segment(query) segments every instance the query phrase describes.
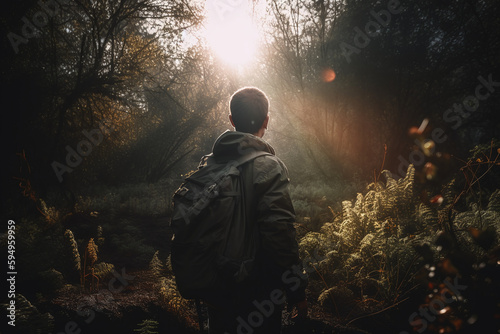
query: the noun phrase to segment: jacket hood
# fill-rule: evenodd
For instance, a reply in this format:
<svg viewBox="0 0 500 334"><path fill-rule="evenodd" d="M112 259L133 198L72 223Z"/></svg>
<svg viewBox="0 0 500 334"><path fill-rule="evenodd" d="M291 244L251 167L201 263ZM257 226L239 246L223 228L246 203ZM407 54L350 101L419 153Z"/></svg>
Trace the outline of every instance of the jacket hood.
<svg viewBox="0 0 500 334"><path fill-rule="evenodd" d="M267 142L260 138L251 134L235 131L230 131L228 130L219 136L219 137L215 142L212 151L215 158L219 161L231 160L247 154L252 151L262 151L270 153L274 155L275 151Z"/></svg>

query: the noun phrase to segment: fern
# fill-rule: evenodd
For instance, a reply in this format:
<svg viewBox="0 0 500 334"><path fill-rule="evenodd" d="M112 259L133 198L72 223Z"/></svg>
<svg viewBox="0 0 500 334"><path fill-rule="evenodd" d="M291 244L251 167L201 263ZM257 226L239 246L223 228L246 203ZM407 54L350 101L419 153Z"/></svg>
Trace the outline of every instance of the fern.
<svg viewBox="0 0 500 334"><path fill-rule="evenodd" d="M159 283L159 294L161 298L162 302L166 307L166 309L176 315L180 318L182 318L183 314L189 307L188 301L181 296L173 279L169 278L161 277Z"/></svg>
<svg viewBox="0 0 500 334"><path fill-rule="evenodd" d="M487 211L495 212L500 213L500 189L496 189L491 195L489 199L489 202L487 206Z"/></svg>
<svg viewBox="0 0 500 334"><path fill-rule="evenodd" d="M163 272L163 265L158 256L159 252L160 251L156 251L153 256L152 260L150 262L149 267L151 271L155 277L160 277L162 272Z"/></svg>
<svg viewBox="0 0 500 334"><path fill-rule="evenodd" d="M97 226L96 241L96 245L100 247L104 245L105 239L103 235L103 229L101 225L99 225Z"/></svg>
<svg viewBox="0 0 500 334"><path fill-rule="evenodd" d="M367 292L385 300L395 300L406 283L411 285L410 274L416 255L412 245L415 241L410 238L410 231L424 230L426 226L437 222L437 214L432 210L417 206L418 200L414 193L414 167L410 165L404 178L395 180L387 170L382 172L386 179L386 183L379 182L369 185L366 195L358 193L354 201L342 201L342 219L322 225L320 232L308 232L299 242L300 254L310 272L317 271L326 286L318 299L321 304L328 304L332 298L343 299L341 296L352 298L359 292L358 298L362 298ZM346 286L338 287L340 281L348 282Z"/></svg>
<svg viewBox="0 0 500 334"><path fill-rule="evenodd" d="M109 277L115 269L115 266L112 264L104 262L99 263L95 264L94 269L94 275L98 277L101 280L105 278L105 277Z"/></svg>
<svg viewBox="0 0 500 334"><path fill-rule="evenodd" d="M456 232L458 243L474 257L479 258L485 255L485 248L478 246L478 237L471 237L472 231L477 235L500 235L500 189L495 190L490 196L485 210L475 203L470 205L469 211L459 213L455 211L450 215L458 190L454 179L443 187L441 204L422 203L415 190L415 168L410 165L404 178L395 180L389 171L382 171L386 183L378 181L369 185L365 194L359 193L353 201L342 201L342 209L341 218L334 214L334 220L323 224L318 232L308 232L299 241L300 254L306 268L311 274L311 280L319 279L319 283L313 286L324 286L318 293L318 301L325 306L333 306L347 296L352 299L358 299L362 303L367 300L380 306L400 301L417 284L415 278L422 256L420 244L428 244L431 261L437 262L440 254L436 241L439 235L435 232L442 228L444 222L448 222Z"/></svg>
<svg viewBox="0 0 500 334"><path fill-rule="evenodd" d="M74 269L79 275L81 272L81 261L77 243L71 230L68 229L64 232L64 236L67 248L69 249L71 253L70 256L72 260Z"/></svg>
<svg viewBox="0 0 500 334"><path fill-rule="evenodd" d="M140 327L138 329L134 329L134 332L137 332L143 334L158 334L158 322L154 320L146 319L139 324Z"/></svg>

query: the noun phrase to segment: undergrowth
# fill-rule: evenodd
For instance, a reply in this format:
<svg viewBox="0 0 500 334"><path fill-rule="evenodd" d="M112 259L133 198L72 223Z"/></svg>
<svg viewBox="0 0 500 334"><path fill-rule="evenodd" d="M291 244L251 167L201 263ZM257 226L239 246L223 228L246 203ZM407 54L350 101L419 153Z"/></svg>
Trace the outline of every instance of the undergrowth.
<svg viewBox="0 0 500 334"><path fill-rule="evenodd" d="M322 224L308 228L307 221L298 226L310 231L300 236L299 245L301 257L310 276L310 295L342 323L349 325L377 315L390 321L394 331L400 325L404 329L421 333L463 333L489 327L500 314L498 305L499 289L494 287L493 282L499 279L500 251L497 237L500 232L500 190L497 182L481 187L482 178L497 178L500 151L489 149L490 155L482 153L480 158L474 157L462 166L463 180L458 176L442 185L441 190L436 196L422 181L422 175L410 164L404 178L396 180L389 171L382 171L385 181L370 184L364 193L358 193L354 200L342 202L342 210L336 213L330 206L331 218ZM456 303L442 306L433 298L442 292L447 293L446 286L464 278L473 289L469 289L470 299L475 300L473 305L465 303L459 293L451 293ZM413 316L412 309L418 310L433 303L441 308L432 311L433 322L421 315ZM476 305L491 305L488 311Z"/></svg>

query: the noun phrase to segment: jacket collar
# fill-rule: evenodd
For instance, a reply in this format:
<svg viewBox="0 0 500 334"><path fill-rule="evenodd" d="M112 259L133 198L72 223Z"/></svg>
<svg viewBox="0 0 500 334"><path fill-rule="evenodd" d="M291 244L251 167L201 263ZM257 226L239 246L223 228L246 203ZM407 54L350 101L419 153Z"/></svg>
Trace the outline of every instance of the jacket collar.
<svg viewBox="0 0 500 334"><path fill-rule="evenodd" d="M248 133L227 130L223 134L222 133L214 143L212 151L215 158L219 161L224 161L234 159L247 154L253 151L262 151L274 154L276 153L270 144L258 137Z"/></svg>

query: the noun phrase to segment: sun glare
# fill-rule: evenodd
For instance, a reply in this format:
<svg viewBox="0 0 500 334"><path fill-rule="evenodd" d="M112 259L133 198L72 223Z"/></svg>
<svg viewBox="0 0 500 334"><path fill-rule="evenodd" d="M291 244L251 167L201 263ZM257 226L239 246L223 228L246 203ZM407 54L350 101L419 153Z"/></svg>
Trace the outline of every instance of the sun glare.
<svg viewBox="0 0 500 334"><path fill-rule="evenodd" d="M259 30L247 9L243 7L239 8L234 7L218 8L212 5L207 12L206 33L206 38L209 46L216 55L224 62L235 66L247 64L253 60L257 51L259 39Z"/></svg>

